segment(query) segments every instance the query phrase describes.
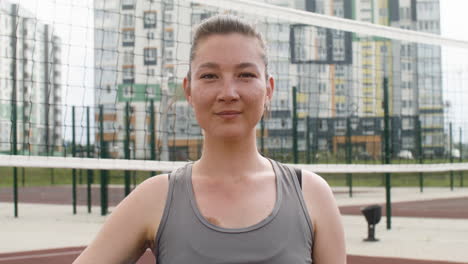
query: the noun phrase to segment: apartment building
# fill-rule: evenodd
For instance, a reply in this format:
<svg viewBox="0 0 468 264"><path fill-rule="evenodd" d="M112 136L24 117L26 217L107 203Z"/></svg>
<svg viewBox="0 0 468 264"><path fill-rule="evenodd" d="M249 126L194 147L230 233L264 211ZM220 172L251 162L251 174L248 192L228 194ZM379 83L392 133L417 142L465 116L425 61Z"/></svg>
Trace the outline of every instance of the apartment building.
<svg viewBox="0 0 468 264"><path fill-rule="evenodd" d="M390 97L390 113L392 117L392 139L394 152L416 149L415 122L417 116L422 120L424 149L429 154L440 153L442 146L437 143L443 132L443 117L434 112L442 111L440 79L433 79L434 73L440 74L440 51L412 43L401 43L375 37L286 23L279 20L257 20L257 25L267 41L270 56L269 70L276 78L276 87L270 117L258 129L264 128L266 138L258 143L270 151L280 153L292 147L292 86L297 87L297 105L299 120L299 149L305 151L307 147L327 152L336 152L344 146L347 118L351 119L355 150L377 158L382 151L383 117L383 79L387 77ZM216 8L184 1L166 0L133 0L113 1L95 0L95 55L96 81L95 104L103 109L103 138L111 155L124 158L126 138L129 130L131 157L141 159L147 158L184 160L197 158L201 150L201 131L196 122L192 111L183 98L181 82L187 72L192 25L220 11ZM373 23L409 29L423 30L439 23L439 17L433 14L438 11L437 0L294 0L257 0L262 2ZM151 126L156 128L156 154L150 146ZM424 76L432 76L432 86L420 86L429 79ZM155 109L153 125L150 110L151 101ZM308 146L305 141L307 132L311 138ZM427 2L433 2L433 9L427 8ZM437 66L427 70L430 61ZM129 123L125 123L128 104ZM238 11L236 14L256 20ZM96 132L96 141L101 140ZM314 45L309 41L314 38Z"/></svg>
<svg viewBox="0 0 468 264"><path fill-rule="evenodd" d="M390 98L389 103L391 122L391 142L394 155L403 150L409 150L417 155L417 120L421 120L422 147L425 154L431 156L443 156L444 148L443 136L444 132L441 72L441 52L439 47L384 39L370 36L353 34L352 39L346 37L346 33L334 32L334 39L342 39L332 44L332 51L326 47L327 32L316 29L316 57L309 60L309 63L297 65L299 71L306 74L299 74L298 89L310 94L312 98L303 107L309 109L313 148L334 152L345 147L346 118L351 118L353 147L357 153L371 154L375 158L381 153L383 140L383 79L387 78ZM371 23L407 29L440 34L440 9L438 0L305 0L295 8L328 15L337 16ZM337 60L329 60L336 57L345 56ZM308 48L303 42L300 46Z"/></svg>
<svg viewBox="0 0 468 264"><path fill-rule="evenodd" d="M38 155L53 155L55 151L60 151L63 145L62 132L61 58L60 39L53 32L51 26L43 23L19 5L13 4L3 0L0 4L0 134L0 152L9 153L12 148L13 139L12 128L12 120L16 120L16 140L18 153ZM16 108L16 117L12 116L12 108Z"/></svg>

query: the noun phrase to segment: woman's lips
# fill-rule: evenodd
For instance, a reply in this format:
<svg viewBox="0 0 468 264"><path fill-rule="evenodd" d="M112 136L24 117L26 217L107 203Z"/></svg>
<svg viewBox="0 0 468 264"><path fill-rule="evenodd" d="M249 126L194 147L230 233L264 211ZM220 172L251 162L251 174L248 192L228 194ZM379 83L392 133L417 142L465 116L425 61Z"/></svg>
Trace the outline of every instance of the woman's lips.
<svg viewBox="0 0 468 264"><path fill-rule="evenodd" d="M236 117L242 113L239 111L220 111L222 112L218 112L215 114L222 118L227 119L232 119Z"/></svg>

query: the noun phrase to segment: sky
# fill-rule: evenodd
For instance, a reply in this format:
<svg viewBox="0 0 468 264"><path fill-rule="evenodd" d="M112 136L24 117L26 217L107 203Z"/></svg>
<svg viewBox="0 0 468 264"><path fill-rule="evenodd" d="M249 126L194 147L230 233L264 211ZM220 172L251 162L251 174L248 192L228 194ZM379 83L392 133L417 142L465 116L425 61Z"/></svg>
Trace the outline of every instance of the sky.
<svg viewBox="0 0 468 264"><path fill-rule="evenodd" d="M94 100L93 87L94 83L93 66L93 0L9 0L20 4L42 20L54 26L54 31L62 40L63 45L62 54L62 81L66 84L63 88L63 103L70 105L93 105ZM447 114L454 123L454 128L463 125L464 134L463 138L468 142L468 118L464 117L468 110L468 87L468 50L463 50L452 48L444 48L442 67L445 72L443 83L445 91L443 100L452 107L447 108ZM440 0L441 8L441 28L443 36L468 41L468 17L465 12L468 8L468 0ZM85 120L84 115L78 110L78 121ZM65 113L69 123L70 121L70 113ZM70 135L70 130L65 133Z"/></svg>

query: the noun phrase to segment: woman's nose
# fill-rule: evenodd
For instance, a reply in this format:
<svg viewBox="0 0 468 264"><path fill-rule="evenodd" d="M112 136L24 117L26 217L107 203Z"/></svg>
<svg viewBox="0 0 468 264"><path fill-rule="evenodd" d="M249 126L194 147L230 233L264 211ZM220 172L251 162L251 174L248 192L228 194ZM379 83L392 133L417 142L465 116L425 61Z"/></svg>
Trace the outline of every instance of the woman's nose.
<svg viewBox="0 0 468 264"><path fill-rule="evenodd" d="M239 95L237 90L237 86L235 82L235 80L229 79L223 82L222 86L218 95L218 100L220 101L227 102L231 102L236 101L239 99Z"/></svg>

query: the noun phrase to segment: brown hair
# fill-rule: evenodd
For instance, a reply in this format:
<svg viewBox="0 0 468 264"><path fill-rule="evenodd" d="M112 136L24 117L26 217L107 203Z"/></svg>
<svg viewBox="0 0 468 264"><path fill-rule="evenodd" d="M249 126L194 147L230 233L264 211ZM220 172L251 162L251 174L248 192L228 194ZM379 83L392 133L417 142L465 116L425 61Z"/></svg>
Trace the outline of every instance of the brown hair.
<svg viewBox="0 0 468 264"><path fill-rule="evenodd" d="M258 40L263 51L263 54L261 55L265 65L265 77L268 78L268 61L266 44L260 32L258 32L254 26L244 21L238 17L231 15L217 15L204 20L196 27L193 35L192 44L190 52L189 69L187 76L188 80L190 80L191 70L191 64L195 57L197 48L200 41L210 36L215 35L225 35L235 33L250 37L254 37Z"/></svg>

